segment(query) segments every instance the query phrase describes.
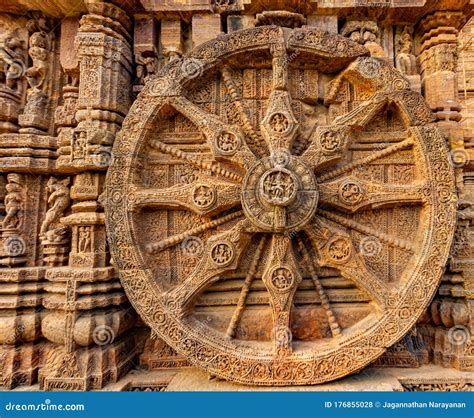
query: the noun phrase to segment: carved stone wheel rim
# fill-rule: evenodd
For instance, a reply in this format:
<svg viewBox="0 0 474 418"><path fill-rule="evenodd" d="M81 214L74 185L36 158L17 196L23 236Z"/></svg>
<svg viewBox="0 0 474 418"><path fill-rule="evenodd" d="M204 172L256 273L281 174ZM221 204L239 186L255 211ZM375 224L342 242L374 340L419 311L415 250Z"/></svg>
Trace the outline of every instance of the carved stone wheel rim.
<svg viewBox="0 0 474 418"><path fill-rule="evenodd" d="M407 81L382 60L368 57L365 49L342 37L307 28L291 30L270 26L236 32L203 44L188 57L171 63L155 78L149 81L133 105L115 142L112 163L107 176L105 203L109 243L125 291L136 310L155 333L194 364L222 378L246 384L265 385L314 384L336 379L359 370L373 361L410 330L429 304L443 271L454 232L456 202L453 172L443 137L431 123L431 115L420 95L410 91ZM311 135L311 142L298 158L316 170L317 185L310 192L318 195L319 203L305 213L315 214L292 229L286 230L284 206L275 208L278 232L269 232L249 220L242 210L227 210L218 217L216 207L227 205L218 196L235 197L235 207L240 206L240 191L245 172L260 160L283 150L283 158L276 158L275 168L284 160L298 127L293 115L287 86L289 54L300 54L320 71L336 73L355 83L362 82L372 93L371 97L350 112L335 119L331 126L319 126ZM214 185L209 209L193 206L189 199L193 194L193 187L179 190L180 206L201 213L211 213L218 222L224 218L232 225L211 237L203 244L201 260L194 272L171 289L162 291L150 266L150 254L181 243L192 234L168 237L156 244L142 245L134 218L141 205L150 205L150 195L136 184L137 174L143 168L143 147L148 141L160 152L192 163L213 173ZM253 237L267 242L259 246L272 258L261 277L267 289L274 319L272 341L265 343L231 339L187 313L191 302L202 289L217 279L213 276L238 268L240 255ZM272 153L257 157L247 144L250 135L240 127L221 122L216 114L205 113L204 122L198 107L181 96L186 87L208 72L219 71L232 91L232 81L227 78L228 63L242 57L242 53L270 54L273 70L273 88L266 116L261 121L261 133ZM306 253L307 260L317 257L317 264L333 267L369 295L373 312L354 326L340 330L334 317L331 328L333 337L310 342L292 341L290 312L293 295L302 277L294 255ZM344 153L354 131L363 125L387 101L396 104L407 125L407 138L376 151L377 159L405 150L411 150L421 182L400 186L364 182L347 175L347 167L335 166ZM395 284L386 283L369 272L360 253L346 231L364 227L341 215L365 205L390 204L399 199L420 207L420 223L415 237L410 241L380 233L376 237L380 242L415 252L406 269ZM153 139L156 122L171 107L192 120L204 134L214 157L212 164L182 153L175 147ZM152 199L167 199L177 188L153 189ZM221 140L216 139L226 129L230 134ZM208 184L202 177L193 185ZM373 155L358 163L367 164ZM338 210L326 210L327 204ZM330 307L327 321L331 323Z"/></svg>

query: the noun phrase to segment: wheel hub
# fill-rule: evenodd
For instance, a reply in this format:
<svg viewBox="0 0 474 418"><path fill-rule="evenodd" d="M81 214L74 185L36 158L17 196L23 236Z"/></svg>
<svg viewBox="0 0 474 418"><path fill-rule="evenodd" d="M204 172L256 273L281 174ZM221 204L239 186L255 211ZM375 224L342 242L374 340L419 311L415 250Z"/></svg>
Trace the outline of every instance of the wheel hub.
<svg viewBox="0 0 474 418"><path fill-rule="evenodd" d="M259 231L293 232L302 229L316 212L319 194L315 177L312 171L302 159L288 154L286 158L273 154L272 156L261 159L249 170L244 180L242 191L242 205L246 216Z"/></svg>

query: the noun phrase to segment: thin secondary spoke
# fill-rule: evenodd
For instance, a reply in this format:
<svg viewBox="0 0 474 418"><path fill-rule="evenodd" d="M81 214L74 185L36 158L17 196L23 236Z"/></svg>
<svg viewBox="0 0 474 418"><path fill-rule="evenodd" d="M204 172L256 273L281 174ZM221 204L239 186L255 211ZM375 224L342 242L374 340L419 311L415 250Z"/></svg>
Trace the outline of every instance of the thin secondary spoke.
<svg viewBox="0 0 474 418"><path fill-rule="evenodd" d="M238 111L243 124L243 128L245 132L257 149L261 151L265 149L266 147L261 138L255 131L250 120L248 115L249 113L240 96L239 95L230 70L228 66L222 67L221 73L226 87L228 91L232 101Z"/></svg>
<svg viewBox="0 0 474 418"><path fill-rule="evenodd" d="M393 145L387 147L382 150L376 152L364 158L359 159L342 167L332 170L318 178L318 184L332 179L340 175L350 171L360 166L366 165L378 159L383 158L389 155L410 147L414 146L414 140L410 138Z"/></svg>
<svg viewBox="0 0 474 418"><path fill-rule="evenodd" d="M226 336L230 339L234 338L236 328L239 322L244 309L246 305L246 301L251 285L255 278L257 267L262 255L262 253L267 241L267 237L262 237L257 248L246 276L244 282L239 298L237 305L227 329Z"/></svg>
<svg viewBox="0 0 474 418"><path fill-rule="evenodd" d="M158 242L154 243L147 244L145 248L149 254L153 254L161 251L165 249L176 245L181 243L187 238L198 235L238 218L243 216L243 211L241 210L206 223L205 223L197 227L188 230L184 232L167 238Z"/></svg>
<svg viewBox="0 0 474 418"><path fill-rule="evenodd" d="M207 170L224 177L237 182L242 183L243 181L243 177L224 168L220 164L216 162L207 162L202 159L201 158L189 153L186 153L173 146L164 143L158 140L150 140L150 146L156 149L161 152L171 155L182 160L190 163L200 169Z"/></svg>
<svg viewBox="0 0 474 418"><path fill-rule="evenodd" d="M321 302L321 304L325 311L331 331L333 336L336 337L341 335L341 329L337 320L334 315L330 306L329 300L319 279L316 272L313 262L310 257L308 251L305 246L301 237L298 237L298 247L303 257L303 259L307 267L308 267L311 278L316 289Z"/></svg>
<svg viewBox="0 0 474 418"><path fill-rule="evenodd" d="M370 227L364 225L356 221L348 219L344 217L328 211L322 209L318 209L317 213L327 219L335 222L341 225L352 229L369 236L373 236L377 238L381 241L393 247L396 247L403 250L407 250L413 252L415 250L411 243L403 239L384 233L378 231Z"/></svg>

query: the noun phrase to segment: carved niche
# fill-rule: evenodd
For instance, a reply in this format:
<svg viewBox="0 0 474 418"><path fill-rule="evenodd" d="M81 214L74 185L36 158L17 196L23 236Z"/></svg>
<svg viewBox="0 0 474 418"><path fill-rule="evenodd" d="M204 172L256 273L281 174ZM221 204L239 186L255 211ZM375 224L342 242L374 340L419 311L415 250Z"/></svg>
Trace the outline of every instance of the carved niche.
<svg viewBox="0 0 474 418"><path fill-rule="evenodd" d="M383 59L372 57L364 46L344 37L309 28L283 29L271 25L223 35L196 48L188 57L175 60L147 82L127 116L114 145L114 158L108 174L104 199L110 246L124 287L137 312L159 337L192 363L221 378L252 385L296 385L320 383L345 376L367 366L410 331L429 304L443 272L454 233L456 202L453 174L444 139L432 123L433 117L421 96L411 90L409 82Z"/></svg>

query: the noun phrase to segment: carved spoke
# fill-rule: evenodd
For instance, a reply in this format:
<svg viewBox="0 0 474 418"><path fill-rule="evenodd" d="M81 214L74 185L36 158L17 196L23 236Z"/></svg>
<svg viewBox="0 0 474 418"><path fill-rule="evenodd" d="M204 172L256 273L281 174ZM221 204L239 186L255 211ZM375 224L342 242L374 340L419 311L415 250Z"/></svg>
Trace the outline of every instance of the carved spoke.
<svg viewBox="0 0 474 418"><path fill-rule="evenodd" d="M290 95L288 91L288 59L286 49L284 44L277 44L273 46L271 51L273 56L272 62L273 72L273 90L268 101L269 105L265 116L261 122L261 131L271 153L284 152L289 152L293 142L298 134L299 129L299 125L292 110L292 104Z"/></svg>
<svg viewBox="0 0 474 418"><path fill-rule="evenodd" d="M146 245L145 249L147 253L152 254L159 252L165 249L181 243L186 239L191 239L189 238L203 233L240 217L243 215L243 211L238 211L233 213L203 224L199 226L186 231L182 233L171 236L165 239L158 242L152 243Z"/></svg>
<svg viewBox="0 0 474 418"><path fill-rule="evenodd" d="M158 140L154 139L150 141L150 146L161 152L171 155L182 160L190 163L199 169L208 170L223 177L242 183L243 177L237 174L222 167L219 163L213 162L209 162L195 155L188 153L182 151L176 147L166 144Z"/></svg>
<svg viewBox="0 0 474 418"><path fill-rule="evenodd" d="M212 216L236 206L240 205L240 196L241 186L237 184L223 181L218 179L206 176L201 176L198 180L190 184L174 186L160 189L156 188L138 188L133 191L130 198L129 203L133 209L138 209L146 207L154 207L166 209L174 209L189 210L200 215Z"/></svg>
<svg viewBox="0 0 474 418"><path fill-rule="evenodd" d="M361 290L365 293L383 310L389 303L389 299L395 299L399 296L392 291L389 285L380 280L370 272L368 270L364 262L353 246L352 240L345 231L337 227L330 226L327 222L322 219L315 219L311 226L307 226L306 231L318 252L319 264L322 266L334 268L338 270L342 276L351 281Z"/></svg>
<svg viewBox="0 0 474 418"><path fill-rule="evenodd" d="M298 286L302 279L300 274L292 247L291 238L286 235L280 234L274 234L270 246L270 252L262 279L269 293L273 316L273 336L275 352L278 355L288 355L292 350L292 336L290 322L294 295Z"/></svg>
<svg viewBox="0 0 474 418"><path fill-rule="evenodd" d="M420 204L426 201L427 182L419 181L409 185L403 185L371 182L358 179L352 176L348 176L329 183L319 184L320 204L327 204L342 210L350 212L355 212L363 208L378 208L405 205Z"/></svg>
<svg viewBox="0 0 474 418"><path fill-rule="evenodd" d="M232 164L237 164L242 168L247 170L257 161L255 156L247 145L239 127L223 123L218 116L206 111L182 96L170 98L170 104L178 111L190 120L203 131L209 146L215 158L222 161Z"/></svg>
<svg viewBox="0 0 474 418"><path fill-rule="evenodd" d="M325 174L318 177L318 184L332 179L357 168L368 164L378 159L380 159L397 152L411 147L414 145L414 141L411 137L393 145L389 146L366 157L354 161L339 168L330 171Z"/></svg>
<svg viewBox="0 0 474 418"><path fill-rule="evenodd" d="M303 257L305 264L309 271L311 278L316 289L322 306L326 314L328 321L329 326L331 330L333 336L336 337L341 335L341 329L339 324L330 306L329 300L319 279L316 272L313 261L310 256L301 237L298 237L298 247Z"/></svg>
<svg viewBox="0 0 474 418"><path fill-rule="evenodd" d="M250 120L249 116L249 112L247 108L243 102L238 92L238 89L234 82L231 72L230 68L228 66L224 66L221 71L222 77L234 105L237 109L239 113L239 116L242 122L242 128L246 134L251 140L254 145L259 149L265 148L265 144L262 143L262 139L255 131Z"/></svg>
<svg viewBox="0 0 474 418"><path fill-rule="evenodd" d="M414 247L410 242L405 240L386 233L380 232L370 227L364 225L356 221L346 218L343 216L322 209L318 209L317 213L323 217L327 219L337 223L342 226L347 227L369 236L372 236L378 239L382 242L393 247L414 252Z"/></svg>
<svg viewBox="0 0 474 418"><path fill-rule="evenodd" d="M185 314L186 310L203 290L219 279L221 275L229 271L233 271L238 267L241 256L249 241L252 235L248 233L248 220L241 220L233 227L227 231L217 234L208 240L205 246L203 257L191 275L179 285L162 295L163 302L168 309L180 317Z"/></svg>
<svg viewBox="0 0 474 418"><path fill-rule="evenodd" d="M236 328L239 322L244 309L246 304L246 300L252 283L255 278L255 275L257 271L258 264L261 258L263 250L267 242L266 237L262 237L260 241L256 251L254 255L250 266L245 278L243 286L240 293L239 298L237 305L227 329L226 336L230 339L234 337Z"/></svg>

